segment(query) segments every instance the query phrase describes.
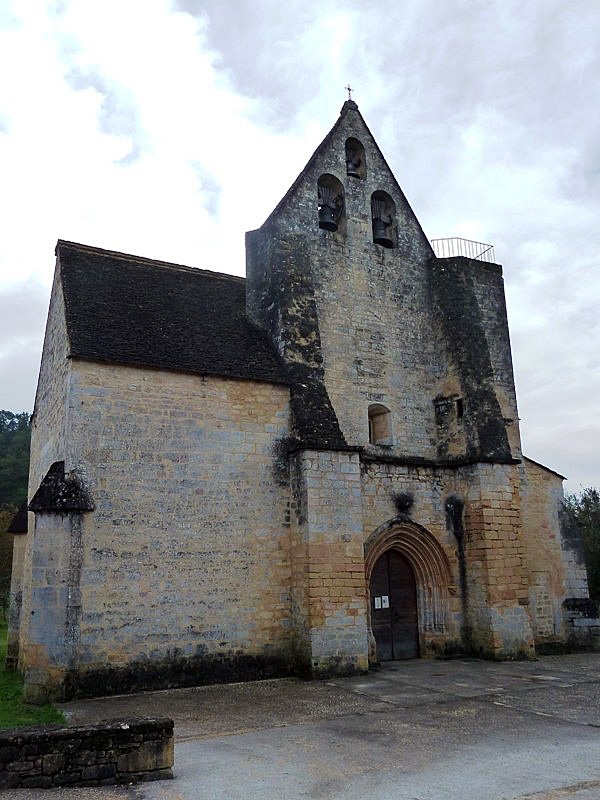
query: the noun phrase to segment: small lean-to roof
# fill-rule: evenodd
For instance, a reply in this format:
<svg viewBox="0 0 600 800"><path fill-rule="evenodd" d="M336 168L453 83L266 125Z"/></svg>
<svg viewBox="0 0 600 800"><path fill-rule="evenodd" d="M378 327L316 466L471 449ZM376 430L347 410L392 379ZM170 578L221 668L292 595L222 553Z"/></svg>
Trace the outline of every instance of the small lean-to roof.
<svg viewBox="0 0 600 800"><path fill-rule="evenodd" d="M193 373L280 383L289 383L281 361L265 335L248 321L245 311L245 279L59 240L56 248L64 294L66 320L71 356L88 360Z"/></svg>

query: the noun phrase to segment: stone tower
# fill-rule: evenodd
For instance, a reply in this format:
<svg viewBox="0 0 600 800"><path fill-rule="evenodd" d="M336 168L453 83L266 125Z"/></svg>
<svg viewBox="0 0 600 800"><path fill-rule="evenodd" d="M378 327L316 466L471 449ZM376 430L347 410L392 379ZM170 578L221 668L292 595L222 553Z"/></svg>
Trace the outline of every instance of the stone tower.
<svg viewBox="0 0 600 800"><path fill-rule="evenodd" d="M404 493L416 499L406 518L431 527L422 505L432 503L452 574L450 589L432 586L448 616L421 639L447 638L452 616L479 652L512 654L530 651L533 639L527 611L528 582L524 571L519 508L519 462L521 458L517 411L501 267L467 258L436 258L413 212L354 102L346 101L337 122L263 226L247 235L247 306L249 318L268 333L295 379L291 391L294 425L291 447L295 454L297 497L299 564L309 563L297 605L316 670L330 663L322 637L340 654L332 620L339 620L338 635L364 664L366 629L347 617L349 600L364 609L362 571L364 518L384 495L391 508L384 518L393 518L393 493ZM309 472L325 458L333 461L341 494L330 486L329 509L335 507L335 524L326 524L318 510L326 500ZM458 518L448 510L458 496L470 533L463 558L471 565L461 588L455 556L459 542L445 533ZM318 601L323 580L340 581L348 566L339 552L355 563L357 579L354 596ZM361 461L362 490L346 480L348 469ZM313 568L315 564L339 564L327 576ZM498 569L510 572L495 579Z"/></svg>

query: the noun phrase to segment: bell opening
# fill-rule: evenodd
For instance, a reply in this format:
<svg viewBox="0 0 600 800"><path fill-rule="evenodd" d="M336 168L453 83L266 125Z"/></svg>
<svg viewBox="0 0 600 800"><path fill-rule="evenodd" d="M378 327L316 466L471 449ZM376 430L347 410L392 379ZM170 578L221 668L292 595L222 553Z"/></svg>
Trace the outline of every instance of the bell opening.
<svg viewBox="0 0 600 800"><path fill-rule="evenodd" d="M332 232L336 231L338 227L335 217L335 210L327 206L324 206L319 209L319 228Z"/></svg>
<svg viewBox="0 0 600 800"><path fill-rule="evenodd" d="M334 176L329 174L325 174L320 176L317 183L318 224L319 228L331 232L335 232L339 230L344 233L344 189L342 183ZM340 229L340 222L342 226Z"/></svg>
<svg viewBox="0 0 600 800"><path fill-rule="evenodd" d="M345 148L346 164L346 174L352 178L366 179L366 172L365 153L364 148L361 142L352 137L346 140Z"/></svg>
<svg viewBox="0 0 600 800"><path fill-rule="evenodd" d="M387 248L393 248L393 242L387 232L385 223L380 219L373 219L373 242Z"/></svg>
<svg viewBox="0 0 600 800"><path fill-rule="evenodd" d="M393 248L393 241L388 237L384 235L384 236L375 237L373 241L377 244L389 249L389 248Z"/></svg>
<svg viewBox="0 0 600 800"><path fill-rule="evenodd" d="M375 191L371 197L372 226L373 240L374 243L389 249L394 248L395 244L395 206L390 196L386 193L382 191Z"/></svg>

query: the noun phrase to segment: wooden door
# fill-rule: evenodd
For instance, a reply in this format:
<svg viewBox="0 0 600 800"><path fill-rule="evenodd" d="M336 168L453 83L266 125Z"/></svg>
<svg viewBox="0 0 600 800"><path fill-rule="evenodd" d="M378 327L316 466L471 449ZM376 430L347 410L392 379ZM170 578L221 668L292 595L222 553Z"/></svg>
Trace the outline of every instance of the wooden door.
<svg viewBox="0 0 600 800"><path fill-rule="evenodd" d="M370 585L372 631L376 641L378 661L384 661L419 657L416 588L414 574L410 565L397 551L389 550L380 557L373 568Z"/></svg>

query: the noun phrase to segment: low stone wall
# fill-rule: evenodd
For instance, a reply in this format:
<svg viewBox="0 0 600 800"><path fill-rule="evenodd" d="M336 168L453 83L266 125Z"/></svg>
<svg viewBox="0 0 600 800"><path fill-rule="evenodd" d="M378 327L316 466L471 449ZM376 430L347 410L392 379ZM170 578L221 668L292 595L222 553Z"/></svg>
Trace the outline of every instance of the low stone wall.
<svg viewBox="0 0 600 800"><path fill-rule="evenodd" d="M596 604L588 598L568 598L563 603L563 612L566 620L568 645L574 649L596 650L600 652L600 625L599 610Z"/></svg>
<svg viewBox="0 0 600 800"><path fill-rule="evenodd" d="M0 789L23 787L47 788L66 785L92 786L155 780L171 778L174 758L173 737L173 721L165 718L99 722L92 726L69 727L53 726L8 730L0 733Z"/></svg>

